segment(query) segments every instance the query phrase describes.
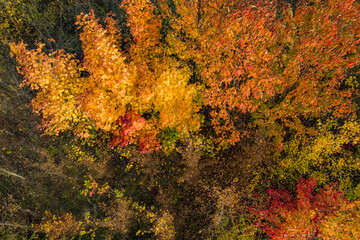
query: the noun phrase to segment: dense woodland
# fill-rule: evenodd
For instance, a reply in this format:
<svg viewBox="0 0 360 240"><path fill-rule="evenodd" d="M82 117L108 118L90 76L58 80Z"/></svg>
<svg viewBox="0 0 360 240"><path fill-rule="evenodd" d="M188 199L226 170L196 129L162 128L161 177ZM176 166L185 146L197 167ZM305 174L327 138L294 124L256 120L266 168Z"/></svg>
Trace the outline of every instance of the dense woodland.
<svg viewBox="0 0 360 240"><path fill-rule="evenodd" d="M360 34L360 2L355 0L60 0L0 0L0 239L310 239L360 239Z"/></svg>

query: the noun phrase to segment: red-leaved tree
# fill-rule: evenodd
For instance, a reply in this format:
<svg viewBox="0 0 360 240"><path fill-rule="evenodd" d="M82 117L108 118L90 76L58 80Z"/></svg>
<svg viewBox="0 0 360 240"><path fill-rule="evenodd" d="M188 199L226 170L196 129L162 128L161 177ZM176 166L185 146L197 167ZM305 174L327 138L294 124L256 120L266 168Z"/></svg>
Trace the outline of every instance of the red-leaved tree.
<svg viewBox="0 0 360 240"><path fill-rule="evenodd" d="M338 236L354 237L360 235L359 228L354 228L348 227L357 224L358 220L352 216L360 211L355 202L351 203L344 198L343 193L337 190L336 185L326 187L315 193L316 181L313 177L308 180L301 179L296 190L297 195L296 198L292 197L288 191L284 191L271 189L267 190L269 201L266 208L252 208L251 210L256 218L256 224L262 228L271 239L318 239L315 237L321 237L321 239L339 239Z"/></svg>

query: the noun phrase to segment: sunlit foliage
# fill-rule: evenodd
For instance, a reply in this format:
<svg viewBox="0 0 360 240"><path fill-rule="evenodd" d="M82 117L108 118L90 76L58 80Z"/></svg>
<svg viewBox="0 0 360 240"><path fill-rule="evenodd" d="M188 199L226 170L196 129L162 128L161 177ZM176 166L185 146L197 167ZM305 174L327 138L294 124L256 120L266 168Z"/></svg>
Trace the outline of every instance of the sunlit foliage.
<svg viewBox="0 0 360 240"><path fill-rule="evenodd" d="M90 130L100 129L115 135L111 146L117 145L124 146L135 142L139 145L140 151L144 152L160 147L156 135L167 128L174 128L180 135L185 136L200 127L200 119L198 114L199 104L194 101L198 94L198 86L187 86L190 75L189 70L170 58L163 58L157 59L155 55L147 64L144 53L139 54L140 47L132 47L132 54L128 56L122 53L118 45L119 33L114 20L109 16L106 20L106 28L99 24L93 13L79 16L77 23L82 30L80 36L85 57L81 63L72 55L59 50L46 54L42 51L41 43L36 50L27 50L25 44L11 45L13 52L16 56L25 77L24 85L29 85L33 90L37 90L37 96L32 102L32 106L35 111L42 114L43 118L42 127L49 133L57 134L71 129L80 137L87 137ZM147 120L143 117L144 113L150 115Z"/></svg>
<svg viewBox="0 0 360 240"><path fill-rule="evenodd" d="M360 197L359 124L360 3L354 0L266 0L262 1L176 0L79 0L53 0L49 1L17 0L0 2L0 46L0 123L3 127L0 131L0 177L4 179L0 194L4 206L0 208L0 235L14 238L87 239L359 239L358 201ZM32 109L42 121L38 133L34 127L35 119L22 114L29 100ZM21 82L22 92L14 85ZM16 75L15 60L20 75ZM10 77L15 83L8 84Z"/></svg>

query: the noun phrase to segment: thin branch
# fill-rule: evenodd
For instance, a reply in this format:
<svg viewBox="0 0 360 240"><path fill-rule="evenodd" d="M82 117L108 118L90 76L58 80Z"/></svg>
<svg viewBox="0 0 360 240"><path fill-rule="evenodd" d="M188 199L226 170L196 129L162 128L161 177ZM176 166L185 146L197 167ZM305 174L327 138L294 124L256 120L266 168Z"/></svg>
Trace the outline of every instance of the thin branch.
<svg viewBox="0 0 360 240"><path fill-rule="evenodd" d="M31 226L21 225L17 224L5 223L0 223L0 226L6 226L20 228L33 228Z"/></svg>
<svg viewBox="0 0 360 240"><path fill-rule="evenodd" d="M26 179L24 177L12 172L8 171L4 169L0 168L0 174L11 176L14 176L22 179Z"/></svg>

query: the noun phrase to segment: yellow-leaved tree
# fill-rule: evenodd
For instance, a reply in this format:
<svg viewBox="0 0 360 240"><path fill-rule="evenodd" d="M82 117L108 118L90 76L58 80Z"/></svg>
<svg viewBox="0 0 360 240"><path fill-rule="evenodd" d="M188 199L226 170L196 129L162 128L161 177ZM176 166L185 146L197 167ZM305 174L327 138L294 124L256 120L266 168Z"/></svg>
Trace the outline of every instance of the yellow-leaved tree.
<svg viewBox="0 0 360 240"><path fill-rule="evenodd" d="M166 47L161 42L160 29L161 23L154 13L150 1L142 1L136 2L124 1L123 6L129 15L128 20L134 40L129 51L125 52L120 48L121 38L120 31L115 20L110 15L105 19L106 27L102 26L93 13L79 15L76 23L82 31L80 35L84 57L81 61L76 59L74 55L66 53L62 50L57 50L47 54L42 50L44 45L38 43L38 49L28 50L25 43L11 44L11 50L20 65L19 69L25 79L22 85L27 85L37 93L31 104L35 112L41 113L43 118L42 127L47 133L56 134L69 130L74 131L78 137L88 137L91 130L101 130L109 133L113 136L111 146L125 146L129 144L138 144L140 152L145 152L159 148L158 132L168 129L174 130L181 136L185 137L192 131L199 130L201 119L198 113L201 104L197 100L201 90L200 86L188 83L192 73L188 67L166 53Z"/></svg>

